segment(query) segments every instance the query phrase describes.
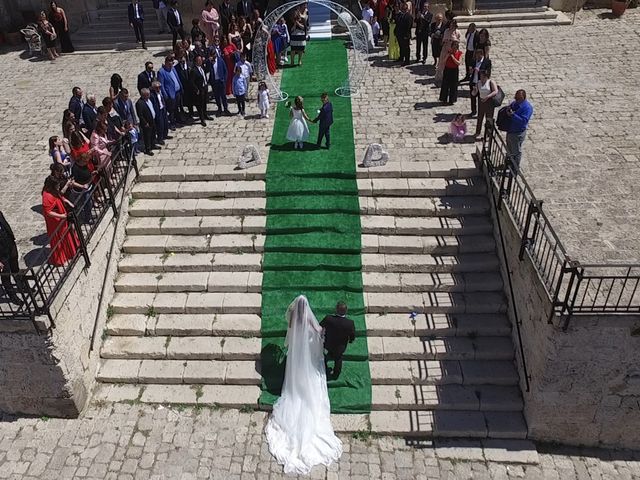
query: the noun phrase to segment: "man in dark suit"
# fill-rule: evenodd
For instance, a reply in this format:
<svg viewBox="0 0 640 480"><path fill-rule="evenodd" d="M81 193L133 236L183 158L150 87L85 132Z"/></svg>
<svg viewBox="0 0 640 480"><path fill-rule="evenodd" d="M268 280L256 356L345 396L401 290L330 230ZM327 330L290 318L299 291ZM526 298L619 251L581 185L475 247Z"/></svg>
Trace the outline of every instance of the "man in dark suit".
<svg viewBox="0 0 640 480"><path fill-rule="evenodd" d="M186 34L184 28L183 20L181 15L177 9L177 1L173 0L170 4L171 5L167 12L167 23L171 31L173 38L173 48L175 49L177 42L177 37L180 36L181 40L184 41Z"/></svg>
<svg viewBox="0 0 640 480"><path fill-rule="evenodd" d="M473 95L473 91L480 78L480 71L487 71L490 77L491 73L491 59L484 57L484 49L480 48L475 50L475 59L470 71L469 83L471 94L470 93L471 109L471 113L473 117L477 114L478 104L478 95Z"/></svg>
<svg viewBox="0 0 640 480"><path fill-rule="evenodd" d="M145 70L138 75L137 82L137 86L139 93L144 88L150 89L153 81L156 80L156 72L154 71L154 67L153 62L149 61L145 63Z"/></svg>
<svg viewBox="0 0 640 480"><path fill-rule="evenodd" d="M256 8L252 0L239 0L237 6L236 13L237 11L237 17L243 16L248 19L253 12L254 9Z"/></svg>
<svg viewBox="0 0 640 480"><path fill-rule="evenodd" d="M83 92L81 88L76 86L72 90L72 96L69 102L68 109L74 114L75 118L75 122L77 126L82 125L83 123L82 115L83 109L84 104L82 100Z"/></svg>
<svg viewBox="0 0 640 480"><path fill-rule="evenodd" d="M115 109L122 119L123 122L128 121L134 126L138 125L135 114L134 106L132 102L129 97L129 92L127 88L122 88L114 102L114 107Z"/></svg>
<svg viewBox="0 0 640 480"><path fill-rule="evenodd" d="M313 123L320 122L317 142L317 146L320 148L323 137L326 139L326 148L330 149L330 128L333 123L333 107L326 92L321 94L321 100L323 104L317 116L313 121Z"/></svg>
<svg viewBox="0 0 640 480"><path fill-rule="evenodd" d="M132 0L131 4L128 5L128 17L130 26L134 29L135 34L137 43L142 43L142 48L146 49L145 37L144 30L144 13L143 6L139 4L138 0Z"/></svg>
<svg viewBox="0 0 640 480"><path fill-rule="evenodd" d="M18 252L14 234L9 224L0 210L0 266L1 280L5 293L13 304L20 306L24 303L18 297L16 293L16 287L14 287L11 281L12 274L17 274L19 271L18 256ZM20 282L14 275L14 280L18 289L20 288Z"/></svg>
<svg viewBox="0 0 640 480"><path fill-rule="evenodd" d="M212 120L214 119L207 114L207 106L208 84L207 79L203 65L203 58L199 55L195 57L193 69L190 71L189 81L192 91L194 104L198 111L202 127L207 125L205 120Z"/></svg>
<svg viewBox="0 0 640 480"><path fill-rule="evenodd" d="M87 101L84 105L82 113L82 118L84 122L85 127L90 135L95 127L97 115L96 98L94 94L87 94Z"/></svg>
<svg viewBox="0 0 640 480"><path fill-rule="evenodd" d="M222 57L219 56L215 48L210 48L209 53L208 70L209 68L209 82L212 86L215 101L218 109L216 113L217 115L230 114L226 95L226 87L227 69L226 64Z"/></svg>
<svg viewBox="0 0 640 480"><path fill-rule="evenodd" d="M409 13L407 4L404 2L401 3L401 10L396 19L396 26L395 33L399 44L400 56L400 60L403 66L410 64L410 49L411 31L413 24L413 17Z"/></svg>
<svg viewBox="0 0 640 480"><path fill-rule="evenodd" d="M182 94L181 103L178 105L179 113L186 123L191 123L193 119L193 95L189 79L190 71L186 54L183 57L178 59L178 63L175 67L180 82L182 87Z"/></svg>
<svg viewBox="0 0 640 480"><path fill-rule="evenodd" d="M165 99L162 94L160 82L156 80L152 84L150 97L153 104L156 115L155 118L155 126L157 139L157 143L161 145L165 145L164 139L172 139L168 134L168 121L167 104Z"/></svg>
<svg viewBox="0 0 640 480"><path fill-rule="evenodd" d="M355 340L355 327L354 322L346 317L347 311L347 305L343 302L339 302L336 307L336 313L325 317L320 324L325 329L325 336L324 347L327 352L325 359L326 370L330 370L327 363L328 360L334 360L334 367L332 372L332 378L337 379L341 373L342 365L342 358L348 344Z"/></svg>
<svg viewBox="0 0 640 480"><path fill-rule="evenodd" d="M429 11L430 7L428 2L423 2L421 5L421 10L417 12L416 21L416 60L420 62L421 51L422 49L422 64L426 64L426 59L428 55L428 47L429 37L431 33L430 27L433 19L433 14Z"/></svg>
<svg viewBox="0 0 640 480"><path fill-rule="evenodd" d="M145 149L144 152L147 155L153 156L152 148L154 148L154 140L156 135L155 130L155 117L156 115L153 103L150 98L150 90L144 87L141 92L141 96L136 103L136 110L139 120L139 124L142 134Z"/></svg>
<svg viewBox="0 0 640 480"><path fill-rule="evenodd" d="M235 13L233 8L230 4L230 0L224 0L220 6L218 10L220 18L220 22L223 34L226 36L229 32L229 25L231 18Z"/></svg>

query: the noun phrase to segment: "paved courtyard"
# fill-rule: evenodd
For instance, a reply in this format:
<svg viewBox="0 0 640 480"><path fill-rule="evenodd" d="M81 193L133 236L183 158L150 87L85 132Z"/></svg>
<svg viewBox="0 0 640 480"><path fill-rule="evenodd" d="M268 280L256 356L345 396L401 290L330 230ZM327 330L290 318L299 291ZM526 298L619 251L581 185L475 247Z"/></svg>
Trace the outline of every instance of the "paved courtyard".
<svg viewBox="0 0 640 480"><path fill-rule="evenodd" d="M205 409L200 410L118 404L92 406L81 420L34 419L6 419L0 426L0 477L21 480L101 479L112 480L153 479L197 479L236 480L293 478L282 474L282 469L272 459L263 440L265 414ZM445 444L434 446L427 443L413 446L398 438L371 438L363 435L358 438L343 435L344 453L339 463L328 467L316 467L307 478L334 480L344 479L423 480L545 479L554 480L588 479L617 480L640 478L640 452L568 449L539 446L538 463L513 463L531 461L531 455L484 450L472 441L452 450Z"/></svg>
<svg viewBox="0 0 640 480"><path fill-rule="evenodd" d="M640 241L636 233L640 227L640 197L634 189L640 180L640 119L634 107L640 104L640 56L632 54L640 49L640 9L631 9L620 19L601 18L602 10L579 12L575 26L493 29L492 40L493 77L510 97L517 88L526 88L535 110L524 152L524 172L544 205L570 254L582 260L640 260ZM0 145L3 167L0 173L0 204L19 235L21 255L30 257L45 242L43 220L38 211L41 186L48 167L47 138L60 133L61 113L67 105L73 84L101 97L107 94L111 74L118 71L135 94L135 78L150 57L159 67L164 52L138 50L114 54L84 54L63 57L56 62L27 60L14 51L1 55L5 66L0 101L4 114L0 120L0 128L4 133ZM363 91L354 101L354 121L359 157L370 142L384 142L393 160L448 160L472 153L474 144L452 145L439 142L455 112L469 112L466 89L454 108L437 105L437 92L426 73L432 72L432 67L415 64L405 69L387 64L383 52L370 55L371 66ZM167 147L146 164L191 164L234 163L243 144L252 143L266 156L272 127L271 122L236 117L213 121L206 129L197 125L179 130ZM256 106L250 103L249 113L256 113Z"/></svg>

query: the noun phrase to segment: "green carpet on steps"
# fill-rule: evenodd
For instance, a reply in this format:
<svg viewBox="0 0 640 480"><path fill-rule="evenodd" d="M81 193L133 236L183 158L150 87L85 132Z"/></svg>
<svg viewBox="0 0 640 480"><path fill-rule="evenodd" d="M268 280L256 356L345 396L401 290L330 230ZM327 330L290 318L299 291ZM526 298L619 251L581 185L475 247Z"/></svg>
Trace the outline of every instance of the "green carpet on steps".
<svg viewBox="0 0 640 480"><path fill-rule="evenodd" d="M329 381L329 394L333 413L369 413L371 405L371 381L368 360L361 267L361 231L359 201L355 172L355 159L351 104L350 99L338 97L333 93L348 76L347 52L342 41L313 41L308 44L303 67L285 68L280 87L292 97L303 96L307 114L313 119L321 105L320 93L329 92L334 109L334 124L331 130L332 144L330 150L316 148L317 125L310 124L310 138L303 151L294 150L292 144L285 139L289 123L289 111L283 103L278 104L266 176L267 210L267 233L263 263L262 308L262 387L261 404L272 405L278 397L283 382L285 354L283 344L287 326L285 316L286 308L296 296L302 294L307 296L318 321L334 311L336 302L343 299L349 306L349 316L356 324L357 340L346 349L342 373L338 379Z"/></svg>

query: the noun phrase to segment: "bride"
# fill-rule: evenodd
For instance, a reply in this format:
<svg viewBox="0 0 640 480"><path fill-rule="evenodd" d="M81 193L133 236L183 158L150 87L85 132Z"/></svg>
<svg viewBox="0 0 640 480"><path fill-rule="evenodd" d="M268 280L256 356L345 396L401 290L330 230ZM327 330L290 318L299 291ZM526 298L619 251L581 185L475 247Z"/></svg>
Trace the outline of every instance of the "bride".
<svg viewBox="0 0 640 480"><path fill-rule="evenodd" d="M330 405L327 388L323 346L323 332L310 307L307 298L301 295L290 304L287 311L288 329L284 345L288 348L284 382L280 398L276 402L265 429L269 450L279 463L284 465L284 473L307 474L313 466L319 464L328 465L338 460L342 453L342 443L334 433L330 419Z"/></svg>

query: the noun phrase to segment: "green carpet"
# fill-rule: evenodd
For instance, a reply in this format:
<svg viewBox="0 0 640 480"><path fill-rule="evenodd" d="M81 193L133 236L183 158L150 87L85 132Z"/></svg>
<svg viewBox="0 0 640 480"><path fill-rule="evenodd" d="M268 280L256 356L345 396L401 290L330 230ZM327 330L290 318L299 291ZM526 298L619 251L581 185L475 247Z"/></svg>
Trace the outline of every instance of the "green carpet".
<svg viewBox="0 0 640 480"><path fill-rule="evenodd" d="M328 91L334 110L334 124L331 130L331 150L319 149L314 145L317 138L317 125L310 124L310 138L303 151L294 150L292 144L285 139L290 120L288 108L282 103L278 105L266 175L267 213L267 232L263 265L262 308L262 373L263 377L261 403L269 405L275 402L281 390L285 366L284 337L287 328L285 316L286 308L297 295L306 294L319 321L335 310L335 305L340 299L348 303L350 317L356 324L357 340L346 349L342 373L338 379L329 381L329 393L333 413L369 413L371 404L371 381L368 360L361 267L361 230L359 202L355 171L355 158L351 104L350 99L338 97L333 93L348 76L347 53L342 41L315 41L308 44L303 67L285 68L280 88L290 94L291 100L298 95L304 97L306 113L313 119L321 105L320 94Z"/></svg>

